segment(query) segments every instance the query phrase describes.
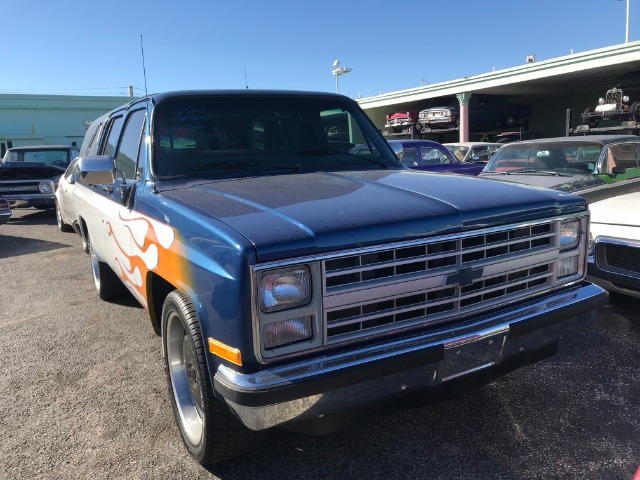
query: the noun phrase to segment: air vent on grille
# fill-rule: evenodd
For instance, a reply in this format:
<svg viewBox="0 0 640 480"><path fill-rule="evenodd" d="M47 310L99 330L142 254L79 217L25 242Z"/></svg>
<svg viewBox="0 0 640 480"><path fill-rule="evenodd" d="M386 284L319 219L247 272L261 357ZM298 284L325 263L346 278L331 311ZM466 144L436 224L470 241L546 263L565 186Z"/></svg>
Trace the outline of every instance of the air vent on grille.
<svg viewBox="0 0 640 480"><path fill-rule="evenodd" d="M607 265L615 269L627 271L629 272L640 273L640 248L623 245L605 243L601 245L604 249L604 257ZM604 266L605 271L611 269ZM600 265L602 269L604 267Z"/></svg>

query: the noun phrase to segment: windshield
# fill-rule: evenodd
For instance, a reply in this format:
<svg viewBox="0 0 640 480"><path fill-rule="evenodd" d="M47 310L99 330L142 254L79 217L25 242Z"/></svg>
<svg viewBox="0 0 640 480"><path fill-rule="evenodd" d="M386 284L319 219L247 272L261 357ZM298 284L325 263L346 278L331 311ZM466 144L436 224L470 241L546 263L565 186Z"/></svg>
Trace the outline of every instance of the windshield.
<svg viewBox="0 0 640 480"><path fill-rule="evenodd" d="M341 169L402 168L390 147L360 109L352 103L339 98L270 96L201 96L173 99L159 103L154 110L153 123L153 151L152 168L155 175L161 178L200 176L211 173L217 175L236 170L269 171L303 171Z"/></svg>
<svg viewBox="0 0 640 480"><path fill-rule="evenodd" d="M599 143L586 142L578 142L534 143L505 145L495 153L483 171L509 173L545 171L575 173L597 173L598 160L604 147Z"/></svg>
<svg viewBox="0 0 640 480"><path fill-rule="evenodd" d="M70 159L70 155L69 150L64 149L56 150L41 150L37 149L29 150L8 150L3 158L2 163L11 163L30 162L41 163L47 165L52 165L64 168L68 166Z"/></svg>

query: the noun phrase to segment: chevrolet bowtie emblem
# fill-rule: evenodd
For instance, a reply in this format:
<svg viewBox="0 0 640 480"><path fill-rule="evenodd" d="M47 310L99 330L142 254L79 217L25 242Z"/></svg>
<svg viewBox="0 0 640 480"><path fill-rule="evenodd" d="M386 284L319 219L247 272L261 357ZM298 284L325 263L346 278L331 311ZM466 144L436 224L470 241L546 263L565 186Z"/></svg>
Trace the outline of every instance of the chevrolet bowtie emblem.
<svg viewBox="0 0 640 480"><path fill-rule="evenodd" d="M458 270L457 273L448 276L446 281L446 285L452 285L457 284L462 287L468 286L472 285L473 281L478 279L482 277L483 273L483 268L474 269L470 267L466 267Z"/></svg>

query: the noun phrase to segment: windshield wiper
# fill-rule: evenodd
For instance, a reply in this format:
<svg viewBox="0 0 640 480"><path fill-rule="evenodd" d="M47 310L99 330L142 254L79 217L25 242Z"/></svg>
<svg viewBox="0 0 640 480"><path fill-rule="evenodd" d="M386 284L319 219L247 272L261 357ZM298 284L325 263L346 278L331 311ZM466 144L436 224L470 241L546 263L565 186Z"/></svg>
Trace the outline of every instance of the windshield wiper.
<svg viewBox="0 0 640 480"><path fill-rule="evenodd" d="M379 165L382 168L388 168L389 165L385 162L381 161L371 158L367 157L363 157L353 153L329 148L318 148L316 149L312 149L296 151L297 154L306 155L344 155L352 157L372 163Z"/></svg>
<svg viewBox="0 0 640 480"><path fill-rule="evenodd" d="M552 171L544 170L540 170L532 168L522 168L524 169L513 170L507 173L512 174L516 174L525 173L523 174L532 173L552 176L562 176L567 177L572 175L551 170Z"/></svg>
<svg viewBox="0 0 640 480"><path fill-rule="evenodd" d="M289 166L277 165L272 165L265 163L253 161L235 162L225 161L223 162L213 162L201 165L194 168L195 171L204 170L214 170L218 169L231 170L242 170L254 168L265 169L272 169L296 171L300 171L301 167L299 164Z"/></svg>

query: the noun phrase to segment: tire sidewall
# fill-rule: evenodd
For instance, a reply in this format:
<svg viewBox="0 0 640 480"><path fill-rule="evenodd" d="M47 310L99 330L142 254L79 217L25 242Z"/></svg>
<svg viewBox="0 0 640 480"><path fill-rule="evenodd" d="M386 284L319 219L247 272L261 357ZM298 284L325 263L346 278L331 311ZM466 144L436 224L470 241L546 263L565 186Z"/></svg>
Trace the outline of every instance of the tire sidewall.
<svg viewBox="0 0 640 480"><path fill-rule="evenodd" d="M184 330L190 333L189 337L192 348L196 349L194 342L193 335L194 329L200 330L198 322L193 320L189 321L185 316L183 312L183 307L188 300L180 293L174 291L168 295L164 303L162 311L162 344L163 360L168 390L173 412L184 444L188 451L197 461L201 461L205 454L206 448L208 421L208 415L206 401L203 410L203 431L199 444L194 444L188 439L181 420L179 409L176 402L171 373L168 360L167 349L167 323L171 315L177 315L181 322ZM204 386L208 373L203 371L201 364L198 372L200 379L199 386L200 386L202 398L205 398Z"/></svg>

